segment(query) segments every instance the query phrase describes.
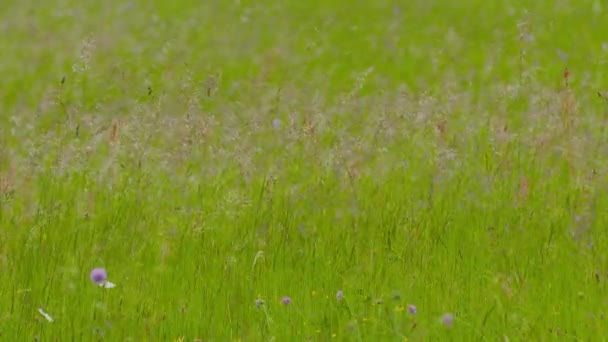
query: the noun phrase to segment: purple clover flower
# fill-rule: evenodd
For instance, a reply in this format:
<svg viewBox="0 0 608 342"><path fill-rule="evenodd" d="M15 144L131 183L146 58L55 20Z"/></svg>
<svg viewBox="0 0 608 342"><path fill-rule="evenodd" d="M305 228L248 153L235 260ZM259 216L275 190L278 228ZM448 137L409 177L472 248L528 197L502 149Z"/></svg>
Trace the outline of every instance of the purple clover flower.
<svg viewBox="0 0 608 342"><path fill-rule="evenodd" d="M343 291L342 290L338 290L340 291L337 291L336 296L337 301L341 301L343 299L344 295Z"/></svg>
<svg viewBox="0 0 608 342"><path fill-rule="evenodd" d="M108 276L106 270L103 268L96 268L91 271L90 276L91 280L97 284L99 285L104 284L107 280Z"/></svg>
<svg viewBox="0 0 608 342"><path fill-rule="evenodd" d="M417 309L415 305L410 304L407 308L408 308L408 312L413 315L415 315L417 313Z"/></svg>
<svg viewBox="0 0 608 342"><path fill-rule="evenodd" d="M281 301L282 304L287 306L288 305L292 303L292 301L290 297L286 296L282 298Z"/></svg>
<svg viewBox="0 0 608 342"><path fill-rule="evenodd" d="M454 319L453 315L450 313L445 313L442 317L442 323L447 327L452 327Z"/></svg>
<svg viewBox="0 0 608 342"><path fill-rule="evenodd" d="M282 123L281 120L277 119L274 119L272 122L272 126L276 129L280 128Z"/></svg>

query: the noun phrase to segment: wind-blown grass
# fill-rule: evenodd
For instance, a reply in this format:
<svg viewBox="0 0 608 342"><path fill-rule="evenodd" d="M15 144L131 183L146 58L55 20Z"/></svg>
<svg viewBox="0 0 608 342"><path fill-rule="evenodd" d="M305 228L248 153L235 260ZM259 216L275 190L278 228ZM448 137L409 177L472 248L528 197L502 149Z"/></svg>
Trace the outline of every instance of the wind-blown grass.
<svg viewBox="0 0 608 342"><path fill-rule="evenodd" d="M57 1L0 4L0 45L6 53L0 65L0 252L0 339L5 340L332 340L543 340L555 337L589 340L606 335L607 217L606 63L608 56L607 23L602 2L409 2L258 2L81 2ZM91 272L104 267L115 288L95 285Z"/></svg>

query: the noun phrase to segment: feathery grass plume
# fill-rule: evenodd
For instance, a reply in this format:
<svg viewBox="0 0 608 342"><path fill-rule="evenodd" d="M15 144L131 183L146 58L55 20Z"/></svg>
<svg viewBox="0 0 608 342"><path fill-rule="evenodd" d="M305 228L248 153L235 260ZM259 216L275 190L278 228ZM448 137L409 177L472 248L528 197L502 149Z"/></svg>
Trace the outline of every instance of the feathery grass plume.
<svg viewBox="0 0 608 342"><path fill-rule="evenodd" d="M115 145L119 143L119 124L117 120L113 120L110 128L109 139L110 145Z"/></svg>

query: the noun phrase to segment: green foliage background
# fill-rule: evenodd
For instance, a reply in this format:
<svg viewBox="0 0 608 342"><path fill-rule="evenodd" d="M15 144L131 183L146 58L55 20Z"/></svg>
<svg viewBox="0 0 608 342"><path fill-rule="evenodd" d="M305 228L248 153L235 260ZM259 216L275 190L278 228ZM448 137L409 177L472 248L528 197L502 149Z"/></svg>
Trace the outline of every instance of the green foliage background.
<svg viewBox="0 0 608 342"><path fill-rule="evenodd" d="M4 340L261 340L366 341L385 340L545 340L555 337L588 340L606 336L607 216L607 117L608 7L603 1L266 1L30 1L0 3L0 266L0 338ZM87 278L94 267L105 267L116 289L100 289ZM446 312L455 315L451 328L440 322ZM55 319L48 323L36 309L42 308ZM416 305L417 314L408 314L407 305ZM293 299L290 305L280 304L284 295Z"/></svg>

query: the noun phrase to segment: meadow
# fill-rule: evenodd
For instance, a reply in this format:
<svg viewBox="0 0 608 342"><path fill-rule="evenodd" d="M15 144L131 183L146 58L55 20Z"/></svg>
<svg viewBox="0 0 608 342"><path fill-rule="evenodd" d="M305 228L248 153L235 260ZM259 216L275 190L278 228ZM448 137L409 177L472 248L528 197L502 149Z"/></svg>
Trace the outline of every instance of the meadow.
<svg viewBox="0 0 608 342"><path fill-rule="evenodd" d="M449 0L307 1L119 1L25 0L0 3L0 277L0 341L463 341L604 340L608 333L608 230L608 19L604 0L512 1ZM102 267L115 287L98 286L105 276Z"/></svg>

